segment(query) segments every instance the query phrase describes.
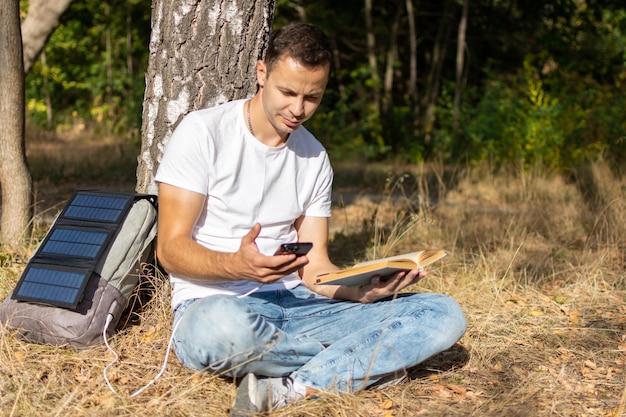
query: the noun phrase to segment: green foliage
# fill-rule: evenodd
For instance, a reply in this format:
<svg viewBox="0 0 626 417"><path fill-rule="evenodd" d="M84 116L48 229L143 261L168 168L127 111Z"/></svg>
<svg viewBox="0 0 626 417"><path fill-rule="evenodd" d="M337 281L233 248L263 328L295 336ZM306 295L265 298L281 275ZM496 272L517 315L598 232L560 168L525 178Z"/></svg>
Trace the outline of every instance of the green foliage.
<svg viewBox="0 0 626 417"><path fill-rule="evenodd" d="M417 99L408 96L410 52L406 1L373 2L372 18L379 77L375 79L368 57L363 0L334 1L326 0L277 0L275 27L302 18L321 27L329 36L336 51L335 66L323 104L307 126L326 145L335 160L375 160L390 159L406 162L421 162L436 159L445 162L477 162L487 160L500 164L540 165L560 169L602 156L620 165L626 161L626 120L622 115L626 104L626 6L619 0L587 0L531 1L507 0L470 2L466 62L460 111L455 121L455 93L456 35L461 9L459 1L413 1L417 31ZM39 59L27 77L27 107L30 119L43 127L52 111L51 129L65 129L83 125L105 132L137 138L140 126L150 27L150 0L109 1L82 0L73 3L45 48L46 65ZM393 80L386 112L373 92L379 86L390 55ZM398 12L401 16L397 43L391 43L391 23ZM428 94L436 73L439 81L433 95ZM438 64L433 57L436 50L444 53ZM450 33L437 45L438 33Z"/></svg>
<svg viewBox="0 0 626 417"><path fill-rule="evenodd" d="M595 10L583 3L578 6L564 1L561 11L554 10L543 18L544 26L539 37L543 42L535 46L536 52L527 54L516 72L503 72L501 67L492 63L484 67L485 83L470 85L464 92L459 130L453 128L451 98L454 87L453 81L444 84L438 104L437 114L439 125L435 142L446 160L456 161L460 158L476 162L487 160L500 164L522 164L526 166L546 166L563 170L587 161L602 157L620 165L626 160L624 141L626 134L623 111L626 106L625 62L626 22L624 9L609 11L594 3Z"/></svg>
<svg viewBox="0 0 626 417"><path fill-rule="evenodd" d="M465 156L472 161L482 161L487 160L498 163L513 163L528 166L537 164L558 169L567 169L584 161L604 157L618 163L625 158L624 141L626 134L626 123L621 115L626 107L626 89L621 81L612 86L602 85L590 77L560 71L544 76L539 73L530 56L525 62L524 67L515 77L501 79L492 75L492 81L485 87L484 94L474 109L466 110L466 123L460 136L458 146L466 152Z"/></svg>
<svg viewBox="0 0 626 417"><path fill-rule="evenodd" d="M37 61L27 76L26 84L27 106L30 121L43 126L47 124L47 110L51 111L53 117L52 126L58 129L71 129L79 125L90 124L102 133L136 137L140 126L145 69L147 65L150 16L150 2L146 0L125 1L119 0L110 0L103 2L86 0L74 2L62 17L60 25L48 40L42 59Z"/></svg>
<svg viewBox="0 0 626 417"><path fill-rule="evenodd" d="M369 68L362 66L351 71L349 75L351 83L347 84L344 93L347 99L342 101L333 90L327 91L322 105L313 119L308 122L307 126L335 156L342 159L348 158L364 158L372 160L380 159L386 155L390 148L385 144L380 117L373 104L369 99L367 83L371 82L371 73Z"/></svg>
<svg viewBox="0 0 626 417"><path fill-rule="evenodd" d="M561 107L558 99L552 97L545 91L543 83L531 66L529 62L525 62L523 71L507 85L501 81L494 81L487 85L483 98L478 104L474 113L463 132L469 140L470 147L468 151L469 159L478 161L489 160L504 163L521 163L526 166L538 163L554 167L560 164L559 154L564 140L563 132L556 128Z"/></svg>

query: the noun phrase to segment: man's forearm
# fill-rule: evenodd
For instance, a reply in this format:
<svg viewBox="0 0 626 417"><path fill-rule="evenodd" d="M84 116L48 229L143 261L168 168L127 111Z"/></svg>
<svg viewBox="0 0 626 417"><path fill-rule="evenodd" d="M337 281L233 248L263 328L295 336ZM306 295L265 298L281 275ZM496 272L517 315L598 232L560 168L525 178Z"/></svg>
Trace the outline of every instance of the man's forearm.
<svg viewBox="0 0 626 417"><path fill-rule="evenodd" d="M195 278L211 280L212 279L241 279L236 274L232 267L234 254L230 253L217 252L206 248L190 239L186 238L180 238L167 242L157 242L157 256L159 261L168 272Z"/></svg>

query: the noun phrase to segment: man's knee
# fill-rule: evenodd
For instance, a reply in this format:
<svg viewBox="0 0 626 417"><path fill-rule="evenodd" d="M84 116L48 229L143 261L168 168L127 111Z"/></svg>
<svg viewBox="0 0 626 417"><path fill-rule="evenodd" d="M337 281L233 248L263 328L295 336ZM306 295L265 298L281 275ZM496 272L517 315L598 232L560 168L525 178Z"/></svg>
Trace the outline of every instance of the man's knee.
<svg viewBox="0 0 626 417"><path fill-rule="evenodd" d="M460 339L466 330L467 324L465 316L458 302L453 298L444 294L432 293L417 293L409 296L409 300L416 303L413 314L418 315L426 314L432 320L432 326L438 329L441 334L453 344ZM419 322L423 322L422 317L417 317Z"/></svg>
<svg viewBox="0 0 626 417"><path fill-rule="evenodd" d="M217 295L195 301L184 313L179 326L183 327L192 334L194 338L200 337L204 334L218 334L238 328L248 328L247 325L250 319L249 314L244 304L239 301L236 297Z"/></svg>

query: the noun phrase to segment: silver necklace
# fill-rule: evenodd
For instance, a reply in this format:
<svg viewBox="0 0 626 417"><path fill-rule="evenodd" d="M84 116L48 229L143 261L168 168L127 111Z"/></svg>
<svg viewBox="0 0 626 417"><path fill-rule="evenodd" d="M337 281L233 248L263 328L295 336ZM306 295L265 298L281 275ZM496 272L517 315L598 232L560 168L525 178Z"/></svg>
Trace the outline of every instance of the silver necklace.
<svg viewBox="0 0 626 417"><path fill-rule="evenodd" d="M255 136L251 121L250 106L251 108L251 101L250 99L247 103L247 110L246 114L247 116L247 120L248 128L250 132L253 136Z"/></svg>

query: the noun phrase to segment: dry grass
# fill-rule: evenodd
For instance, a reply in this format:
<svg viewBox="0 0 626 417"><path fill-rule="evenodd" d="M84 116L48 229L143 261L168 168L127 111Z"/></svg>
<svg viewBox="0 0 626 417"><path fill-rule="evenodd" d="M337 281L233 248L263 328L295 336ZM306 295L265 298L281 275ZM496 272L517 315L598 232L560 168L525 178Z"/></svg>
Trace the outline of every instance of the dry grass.
<svg viewBox="0 0 626 417"><path fill-rule="evenodd" d="M400 385L340 397L330 395L297 404L271 414L277 416L614 416L626 416L626 180L597 163L581 169L569 178L538 173L494 174L485 169L449 173L438 167L422 168L362 170L352 176L379 185L362 193L342 185L345 172L338 166L337 202L333 223L332 257L340 263L430 246L444 247L453 254L431 270L431 275L412 289L420 291L437 291L452 295L461 302L469 322L468 331L458 345L410 371L411 379ZM8 416L138 416L225 416L236 389L232 381L195 374L183 368L172 354L162 379L135 398L117 398L106 386L101 372L111 358L103 346L78 351L21 343L4 329L0 332L0 414ZM152 299L121 326L112 344L122 358L108 373L114 387L126 396L151 380L160 369L171 328L168 283L158 276ZM25 258L4 252L0 257L0 297L4 298L14 285L25 265Z"/></svg>

